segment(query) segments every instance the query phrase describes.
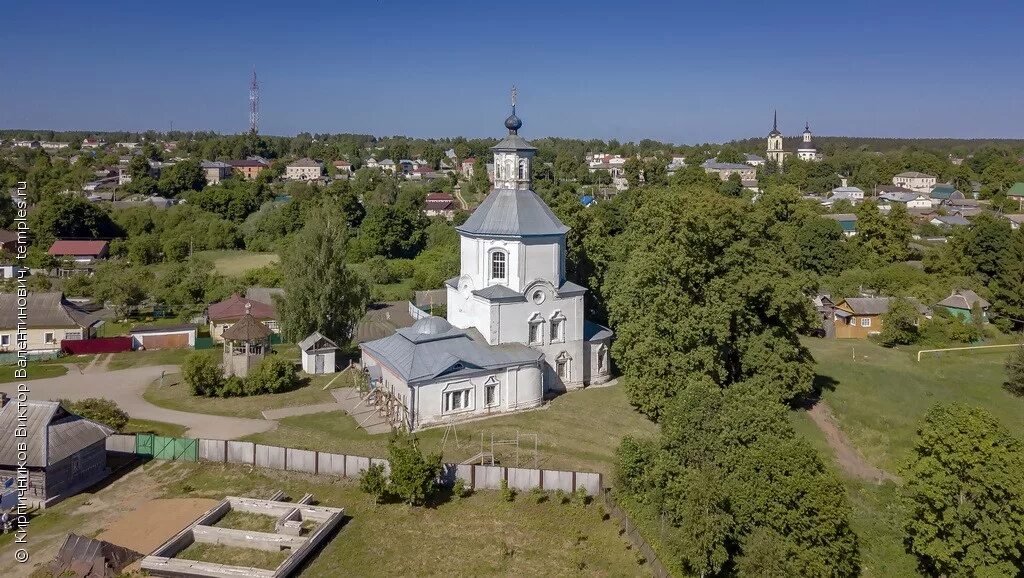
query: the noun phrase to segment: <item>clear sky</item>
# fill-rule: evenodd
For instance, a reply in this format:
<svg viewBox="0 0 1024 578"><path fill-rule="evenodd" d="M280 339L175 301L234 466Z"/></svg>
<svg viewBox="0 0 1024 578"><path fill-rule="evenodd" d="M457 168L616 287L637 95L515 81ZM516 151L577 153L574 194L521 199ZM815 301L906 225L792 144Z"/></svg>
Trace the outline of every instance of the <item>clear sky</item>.
<svg viewBox="0 0 1024 578"><path fill-rule="evenodd" d="M776 108L783 133L799 134L806 119L818 135L1024 138L1024 2L922 0L669 2L461 1L216 2L0 1L3 47L0 51L0 128L111 130L194 129L233 133L247 130L249 77L255 66L261 85L261 133L286 135L304 131L477 137L501 134L511 84L518 85L525 135L638 140L644 138L690 143L766 135Z"/></svg>

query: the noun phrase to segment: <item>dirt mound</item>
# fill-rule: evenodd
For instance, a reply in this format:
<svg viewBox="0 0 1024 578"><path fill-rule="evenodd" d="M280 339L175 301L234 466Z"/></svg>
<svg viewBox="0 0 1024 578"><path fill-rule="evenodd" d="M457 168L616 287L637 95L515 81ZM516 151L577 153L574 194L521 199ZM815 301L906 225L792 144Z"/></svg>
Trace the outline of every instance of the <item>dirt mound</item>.
<svg viewBox="0 0 1024 578"><path fill-rule="evenodd" d="M218 504L218 500L198 498L178 498L176 499L157 499L146 502L109 524L103 532L98 535L97 539L143 553L148 554L211 508Z"/></svg>

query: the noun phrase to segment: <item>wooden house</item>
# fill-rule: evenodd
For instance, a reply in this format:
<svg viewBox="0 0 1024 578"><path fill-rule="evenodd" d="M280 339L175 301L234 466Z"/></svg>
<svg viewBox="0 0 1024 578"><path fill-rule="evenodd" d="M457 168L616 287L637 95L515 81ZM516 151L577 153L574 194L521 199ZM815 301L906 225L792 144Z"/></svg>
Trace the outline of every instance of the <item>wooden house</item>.
<svg viewBox="0 0 1024 578"><path fill-rule="evenodd" d="M104 479L109 473L106 460L106 438L114 432L111 428L68 412L58 402L29 400L22 403L11 401L3 394L0 399L3 406L0 410L0 479L5 480L17 476L19 464L19 443L28 444L25 454L28 473L28 489L26 497L30 503L45 507L72 496Z"/></svg>

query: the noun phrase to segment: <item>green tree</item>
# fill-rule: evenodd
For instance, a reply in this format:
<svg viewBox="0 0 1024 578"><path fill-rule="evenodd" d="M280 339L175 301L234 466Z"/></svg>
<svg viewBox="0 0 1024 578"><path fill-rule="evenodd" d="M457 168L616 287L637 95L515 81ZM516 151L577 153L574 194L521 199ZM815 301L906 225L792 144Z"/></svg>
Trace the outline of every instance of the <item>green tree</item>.
<svg viewBox="0 0 1024 578"><path fill-rule="evenodd" d="M140 266L125 267L121 264L114 262L104 264L96 270L93 286L93 296L105 303L109 303L113 308L118 319L125 319L148 297L151 278L151 272Z"/></svg>
<svg viewBox="0 0 1024 578"><path fill-rule="evenodd" d="M438 486L437 481L441 471L441 454L424 455L420 449L416 437L404 431L393 435L389 442L388 450L390 469L390 477L389 490L409 505L421 505L431 498Z"/></svg>
<svg viewBox="0 0 1024 578"><path fill-rule="evenodd" d="M1007 359L1005 366L1007 374L1007 378L1004 387L1013 394L1019 396L1024 396L1024 345L1020 345L1012 350Z"/></svg>
<svg viewBox="0 0 1024 578"><path fill-rule="evenodd" d="M789 400L810 391L813 374L811 355L799 342L799 333L810 326L815 316L804 293L810 290L810 279L793 268L749 217L749 203L695 188L650 189L617 242L617 254L603 292L608 295L609 317L619 336L612 347L632 403L652 419L657 419L664 406L689 376L705 375L721 387L758 375L779 399Z"/></svg>
<svg viewBox="0 0 1024 578"><path fill-rule="evenodd" d="M1024 327L1024 228L1013 232L1007 244L999 255L992 281L990 285L992 293L994 309L998 316L997 321L1005 328L1019 328Z"/></svg>
<svg viewBox="0 0 1024 578"><path fill-rule="evenodd" d="M935 576L1019 576L1024 572L1024 452L1020 444L989 412L959 404L933 406L925 416L913 448L902 493L902 503L908 514L905 526L907 551L916 556L922 573Z"/></svg>
<svg viewBox="0 0 1024 578"><path fill-rule="evenodd" d="M294 389L298 383L298 377L294 361L275 355L269 355L262 360L257 367L244 379L245 395L255 395L281 393Z"/></svg>
<svg viewBox="0 0 1024 578"><path fill-rule="evenodd" d="M196 396L211 397L218 395L223 385L224 379L220 366L216 358L210 352L194 351L185 358L182 367L182 378L185 384L189 387L191 394Z"/></svg>
<svg viewBox="0 0 1024 578"><path fill-rule="evenodd" d="M119 235L120 231L107 212L99 206L74 195L52 195L41 201L29 215L29 223L37 244L48 246L56 239L65 238L111 238Z"/></svg>
<svg viewBox="0 0 1024 578"><path fill-rule="evenodd" d="M354 325L363 314L369 301L369 289L365 282L348 267L346 258L349 234L347 217L331 203L323 201L317 210L311 212L309 219L282 254L282 269L288 272L284 282L285 296L279 307L283 331L287 339L296 343L315 330L336 341L346 342L351 338Z"/></svg>
<svg viewBox="0 0 1024 578"><path fill-rule="evenodd" d="M185 192L202 190L206 185L205 177L198 160L188 159L177 163L163 170L158 181L158 188L161 194L166 197L175 197Z"/></svg>
<svg viewBox="0 0 1024 578"><path fill-rule="evenodd" d="M883 328L881 335L881 341L884 346L889 347L914 343L918 337L918 313L916 307L905 298L896 298L891 300L888 311L882 316Z"/></svg>

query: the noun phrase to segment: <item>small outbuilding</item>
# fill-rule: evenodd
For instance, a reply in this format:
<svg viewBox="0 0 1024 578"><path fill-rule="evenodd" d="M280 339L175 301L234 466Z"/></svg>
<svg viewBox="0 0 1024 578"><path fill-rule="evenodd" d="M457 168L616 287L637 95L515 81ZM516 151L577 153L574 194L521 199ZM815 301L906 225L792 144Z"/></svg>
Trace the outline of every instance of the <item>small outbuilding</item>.
<svg viewBox="0 0 1024 578"><path fill-rule="evenodd" d="M223 361L223 369L225 377L235 376L243 378L247 377L251 369L259 365L271 348L270 340L271 330L248 312L251 306L247 305L245 315L236 323L223 331L222 336L224 344Z"/></svg>
<svg viewBox="0 0 1024 578"><path fill-rule="evenodd" d="M335 343L318 332L314 332L298 344L301 352L302 369L307 373L316 375L334 373L336 369L336 355L339 348Z"/></svg>
<svg viewBox="0 0 1024 578"><path fill-rule="evenodd" d="M130 330L133 349L140 350L195 348L198 327L194 324L183 324L181 325L148 325L138 326Z"/></svg>
<svg viewBox="0 0 1024 578"><path fill-rule="evenodd" d="M10 401L6 396L0 396L3 406L0 410L0 479L17 478L19 459L19 443L27 444L25 455L28 472L28 489L26 497L30 503L45 507L72 496L104 479L109 473L106 461L106 438L114 432L111 428L69 412L61 406L59 402L30 400L23 402Z"/></svg>

